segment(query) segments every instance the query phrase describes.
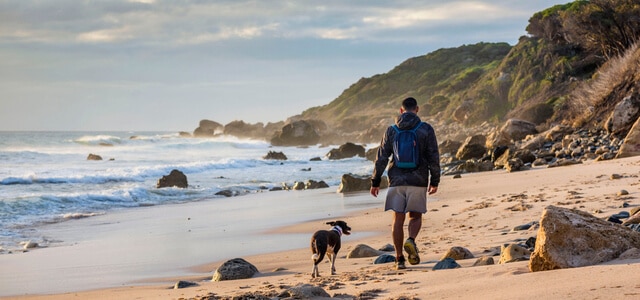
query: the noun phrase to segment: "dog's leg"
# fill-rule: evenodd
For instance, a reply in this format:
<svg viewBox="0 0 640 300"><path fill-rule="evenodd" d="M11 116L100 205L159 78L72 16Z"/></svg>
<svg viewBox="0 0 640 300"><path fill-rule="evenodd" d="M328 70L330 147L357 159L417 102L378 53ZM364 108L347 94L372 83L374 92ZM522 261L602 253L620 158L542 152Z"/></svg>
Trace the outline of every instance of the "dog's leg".
<svg viewBox="0 0 640 300"><path fill-rule="evenodd" d="M329 258L331 262L331 273L332 275L336 275L335 263L337 255L338 254L334 253L330 255Z"/></svg>
<svg viewBox="0 0 640 300"><path fill-rule="evenodd" d="M318 267L318 265L323 259L327 250L327 247L326 242L322 242L322 240L319 240L314 238L311 243L312 257L313 265L312 274L312 278L320 277Z"/></svg>

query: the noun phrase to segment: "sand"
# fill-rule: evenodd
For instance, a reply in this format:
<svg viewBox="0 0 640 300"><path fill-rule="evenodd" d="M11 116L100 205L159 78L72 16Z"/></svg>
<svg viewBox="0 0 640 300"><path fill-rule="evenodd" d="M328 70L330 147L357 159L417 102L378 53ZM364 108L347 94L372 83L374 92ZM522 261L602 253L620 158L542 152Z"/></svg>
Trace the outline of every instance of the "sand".
<svg viewBox="0 0 640 300"><path fill-rule="evenodd" d="M213 272L223 261L205 263L191 268L192 275L180 276L183 272L176 270L175 275L152 277L140 282L119 287L76 292L71 291L47 295L28 295L2 298L13 299L210 299L263 295L272 298L288 288L301 284L309 284L321 287L332 297L370 299L640 299L640 259L616 260L592 266L530 273L526 261L485 266L472 266L476 259L458 260L462 268L433 271L432 267L448 249L455 246L466 247L477 257L484 255L501 245L536 236L536 230L512 231L513 227L538 220L544 208L549 205L580 209L602 218L640 205L638 186L640 171L640 158L631 158L598 162L589 160L581 164L556 168L536 167L530 170L511 173L501 170L481 173L463 174L461 178L444 177L437 194L429 200L429 211L424 217L422 230L416 241L421 253L422 263L397 272L391 263L374 265L373 258L346 259L347 253L360 243L377 249L391 243L390 232L391 213L378 208L352 212L340 218L348 222L354 232L367 232L373 234L343 236L343 246L336 263L337 275L329 275L329 263L320 263L321 278L311 279L310 272L312 267L310 250L304 247L266 254L241 256L261 271L255 278L218 282L210 282ZM291 234L307 243L312 233L319 229L327 229L323 222L334 219L328 217L284 226L268 234ZM171 289L178 280L193 281L197 286L180 289ZM372 197L367 193L362 192L352 197ZM629 195L617 196L621 190L629 191ZM613 174L621 175L619 179L612 179ZM626 201L630 208L621 208ZM11 272L3 266L1 272ZM83 253L75 253L81 260ZM3 255L9 259L16 255Z"/></svg>

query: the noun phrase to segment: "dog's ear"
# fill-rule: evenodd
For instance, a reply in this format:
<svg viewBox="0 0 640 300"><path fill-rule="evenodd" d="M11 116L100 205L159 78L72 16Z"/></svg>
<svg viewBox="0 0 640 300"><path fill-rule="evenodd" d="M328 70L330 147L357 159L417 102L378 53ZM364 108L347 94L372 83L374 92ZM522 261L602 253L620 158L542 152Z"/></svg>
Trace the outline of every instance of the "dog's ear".
<svg viewBox="0 0 640 300"><path fill-rule="evenodd" d="M326 222L327 225L331 225L332 226L336 225L336 222L332 221L330 222Z"/></svg>

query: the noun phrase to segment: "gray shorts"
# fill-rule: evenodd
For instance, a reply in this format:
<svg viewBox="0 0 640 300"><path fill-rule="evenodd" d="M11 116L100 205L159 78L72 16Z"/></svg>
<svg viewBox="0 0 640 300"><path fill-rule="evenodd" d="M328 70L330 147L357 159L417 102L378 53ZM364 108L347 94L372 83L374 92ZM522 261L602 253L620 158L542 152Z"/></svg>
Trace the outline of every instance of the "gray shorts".
<svg viewBox="0 0 640 300"><path fill-rule="evenodd" d="M427 213L427 187L405 186L396 186L394 187L389 187L387 193L385 204L385 211L390 210L397 212L405 213L410 212Z"/></svg>

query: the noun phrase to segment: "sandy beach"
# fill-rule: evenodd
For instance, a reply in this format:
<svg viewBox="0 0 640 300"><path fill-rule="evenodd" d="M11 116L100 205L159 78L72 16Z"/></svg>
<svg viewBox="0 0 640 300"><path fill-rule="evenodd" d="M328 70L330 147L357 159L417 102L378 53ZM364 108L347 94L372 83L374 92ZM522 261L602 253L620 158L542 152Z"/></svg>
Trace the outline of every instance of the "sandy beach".
<svg viewBox="0 0 640 300"><path fill-rule="evenodd" d="M122 286L99 289L66 291L52 294L32 294L28 289L16 296L8 296L1 299L214 299L242 296L249 298L259 296L273 298L288 288L303 284L322 287L332 298L384 299L640 299L640 259L615 260L592 266L531 273L526 261L473 267L476 258L457 261L462 268L435 271L431 269L445 252L455 246L467 248L477 257L485 255L503 244L524 240L537 234L535 229L516 231L511 230L516 226L539 220L543 209L550 205L578 209L603 218L639 205L640 159L634 157L599 162L589 160L577 165L553 168L535 167L530 170L511 173L502 170L480 173L463 174L461 178L443 177L438 193L429 200L429 211L424 217L422 230L416 241L421 253L422 263L397 272L392 263L373 264L375 257L347 259L346 254L360 243L377 249L391 243L390 232L391 214L382 210L382 198L378 199L380 207L352 211L341 217L352 227L354 234L342 237L343 245L336 263L337 275L329 275L329 264L325 261L319 266L322 277L312 279L310 273L312 266L308 245L311 234L318 229L327 229L323 222L335 219L333 215L296 222L262 234L267 239L271 236L285 236L296 240L292 247L265 254L239 256L256 266L260 274L250 279L210 282L214 271L224 261L211 261L194 266L189 263L188 253L183 253L184 264L170 265L176 270L132 282L122 282ZM15 272L21 281L35 280L12 268L12 261L26 255L40 256L42 260L57 260L56 255L82 260L84 255L79 247L62 246L35 250L22 254L1 255L3 274ZM206 219L207 210L198 208L198 202L187 212L193 220ZM122 252L135 251L136 241L110 240L119 244ZM196 282L196 286L180 289L172 289L177 280ZM348 197L366 202L373 199L367 192ZM0 289L20 282L8 281L14 275L4 275ZM171 231L171 226L158 225L153 229ZM325 193L314 192L314 197L336 197ZM129 217L140 220L155 217L138 215ZM629 195L617 196L621 190L629 191ZM77 272L72 267L61 272ZM616 179L612 179L613 174L621 175ZM243 240L250 248L251 241ZM294 194L300 198L305 192ZM160 260L152 264L163 265ZM146 215L149 210L139 210ZM100 243L100 238L96 237L95 243ZM187 273L180 268L190 268ZM45 274L53 278L57 274Z"/></svg>

